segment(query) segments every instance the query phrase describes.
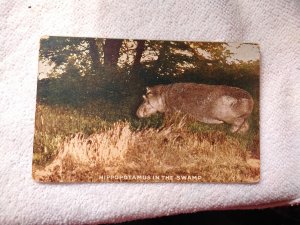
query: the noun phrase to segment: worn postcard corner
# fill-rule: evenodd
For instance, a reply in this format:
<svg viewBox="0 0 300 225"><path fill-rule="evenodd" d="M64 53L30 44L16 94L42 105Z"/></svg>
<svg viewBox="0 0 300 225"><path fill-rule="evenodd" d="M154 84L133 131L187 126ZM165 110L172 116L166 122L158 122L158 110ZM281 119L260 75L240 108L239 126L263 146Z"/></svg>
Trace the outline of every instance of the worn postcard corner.
<svg viewBox="0 0 300 225"><path fill-rule="evenodd" d="M258 44L247 43L206 42L87 38L43 36L40 41L39 60L39 71L37 83L37 101L36 105L32 176L38 182L205 182L231 183L254 183L260 180L259 121L259 97L260 57Z"/></svg>

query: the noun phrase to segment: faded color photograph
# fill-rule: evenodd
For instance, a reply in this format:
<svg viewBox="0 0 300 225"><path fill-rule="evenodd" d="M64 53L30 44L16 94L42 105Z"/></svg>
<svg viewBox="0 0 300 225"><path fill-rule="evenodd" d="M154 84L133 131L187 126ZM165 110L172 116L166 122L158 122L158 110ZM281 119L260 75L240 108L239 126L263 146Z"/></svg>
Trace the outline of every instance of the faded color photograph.
<svg viewBox="0 0 300 225"><path fill-rule="evenodd" d="M37 82L37 92L32 174L35 181L42 182L191 182L250 183L259 182L260 176L259 125L259 100L260 56L258 43L238 43L152 40L110 39L43 36L40 41L39 62L39 72Z"/></svg>

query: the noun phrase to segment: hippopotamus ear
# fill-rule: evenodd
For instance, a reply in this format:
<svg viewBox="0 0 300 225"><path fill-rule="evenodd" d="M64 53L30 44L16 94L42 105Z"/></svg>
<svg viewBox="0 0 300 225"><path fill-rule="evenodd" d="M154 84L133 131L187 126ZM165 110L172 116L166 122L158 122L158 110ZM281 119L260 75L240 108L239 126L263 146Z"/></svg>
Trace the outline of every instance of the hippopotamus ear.
<svg viewBox="0 0 300 225"><path fill-rule="evenodd" d="M151 93L151 89L148 87L146 87L146 92L147 94Z"/></svg>
<svg viewBox="0 0 300 225"><path fill-rule="evenodd" d="M147 100L147 98L144 94L143 96L143 99L146 100Z"/></svg>

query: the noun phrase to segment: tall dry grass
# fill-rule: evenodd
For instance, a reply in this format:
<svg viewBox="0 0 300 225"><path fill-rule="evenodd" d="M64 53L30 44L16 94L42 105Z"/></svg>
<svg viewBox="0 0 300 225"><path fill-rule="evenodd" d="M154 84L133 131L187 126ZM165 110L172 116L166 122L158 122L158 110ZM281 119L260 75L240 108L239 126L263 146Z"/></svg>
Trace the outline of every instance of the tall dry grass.
<svg viewBox="0 0 300 225"><path fill-rule="evenodd" d="M251 158L246 149L243 149L238 140L221 131L213 130L209 132L195 133L191 132L187 124L187 119L177 117L159 129L151 128L144 128L137 130L130 130L130 122L116 122L111 128L103 128L98 132L89 136L80 133L70 136L58 145L57 150L57 155L52 163L41 169L33 168L33 175L34 179L44 182L62 182L101 181L101 175L107 175L111 176L122 175L159 175L178 176L182 175L199 176L202 178L196 181L207 182L257 182L259 179L259 160ZM137 181L135 180L127 179L126 181Z"/></svg>

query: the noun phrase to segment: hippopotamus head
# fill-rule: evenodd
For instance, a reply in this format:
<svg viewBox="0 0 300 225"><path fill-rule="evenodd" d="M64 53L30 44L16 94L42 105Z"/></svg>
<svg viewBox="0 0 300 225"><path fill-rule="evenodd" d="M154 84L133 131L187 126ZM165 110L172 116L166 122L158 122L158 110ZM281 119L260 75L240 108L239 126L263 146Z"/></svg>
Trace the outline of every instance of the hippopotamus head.
<svg viewBox="0 0 300 225"><path fill-rule="evenodd" d="M159 87L156 86L152 88L147 87L146 90L147 90L146 95L143 95L144 102L143 100L143 102L139 107L136 113L136 115L140 118L150 117L152 115L158 112L164 113L162 112L166 111L164 109L164 103L162 93L161 95Z"/></svg>

